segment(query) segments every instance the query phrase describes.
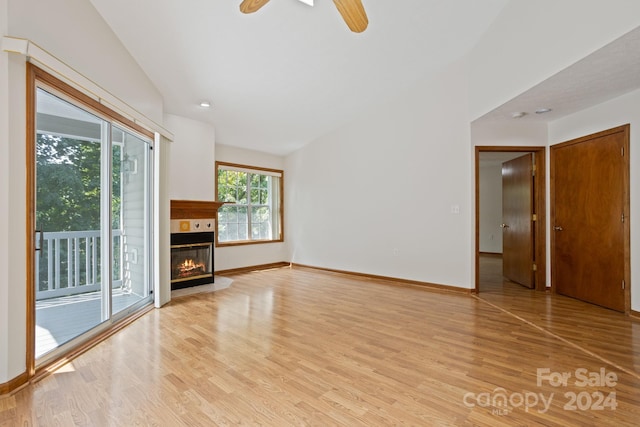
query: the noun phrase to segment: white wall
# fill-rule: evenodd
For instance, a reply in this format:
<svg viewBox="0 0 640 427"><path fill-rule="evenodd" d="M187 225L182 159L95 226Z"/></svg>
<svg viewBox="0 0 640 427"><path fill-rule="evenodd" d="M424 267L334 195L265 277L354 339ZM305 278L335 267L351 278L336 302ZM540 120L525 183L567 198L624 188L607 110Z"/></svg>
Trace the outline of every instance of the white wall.
<svg viewBox="0 0 640 427"><path fill-rule="evenodd" d="M29 39L145 115L159 122L162 120L162 97L90 4L83 0L0 0L0 29L4 35ZM25 58L19 55L0 53L2 60L0 70L0 175L11 179L2 179L0 185L0 268L0 289L0 385L25 372L26 326L26 265L24 257L26 249L25 233L26 227L25 171L26 155L25 151L26 127L25 119L26 105ZM7 79L7 57L9 63Z"/></svg>
<svg viewBox="0 0 640 427"><path fill-rule="evenodd" d="M631 234L631 273L632 281L631 285L632 309L640 312L640 188L640 90L639 90L554 122L549 125L549 140L551 145L577 138L629 123L631 124L630 149L630 188L631 210L630 214Z"/></svg>
<svg viewBox="0 0 640 427"><path fill-rule="evenodd" d="M511 1L503 10L497 19L473 50L471 57L470 104L471 117L475 119L518 95L638 26L640 22L640 0L537 0L533 1Z"/></svg>
<svg viewBox="0 0 640 427"><path fill-rule="evenodd" d="M75 70L94 81L141 113L161 124L163 117L163 104L162 97L110 28L87 0L9 0L9 27L7 35L31 40L63 62L72 66Z"/></svg>
<svg viewBox="0 0 640 427"><path fill-rule="evenodd" d="M0 242L9 242L9 225L8 210L10 193L9 188L10 177L9 138L9 115L10 107L8 95L9 89L9 79L8 54L0 50ZM7 244L0 244L0 384L9 378L8 369L8 352L3 349L9 348L9 309L10 305L9 296L9 276L9 248ZM0 0L0 36L6 34L8 25L7 14L7 0Z"/></svg>
<svg viewBox="0 0 640 427"><path fill-rule="evenodd" d="M286 228L285 228L284 242L279 242L229 247L219 247L215 249L215 270L218 271L290 261L290 257L288 249L288 244L290 237ZM283 170L285 165L285 158L252 150L243 149L219 144L216 147L216 160L225 162L241 164L251 166ZM285 186L284 196L287 201L290 197L288 190L289 177L286 169L283 177ZM290 218L285 206L284 215L284 222L286 227Z"/></svg>
<svg viewBox="0 0 640 427"><path fill-rule="evenodd" d="M19 285L26 283L26 265L24 255L26 251L25 231L26 225L25 192L26 184L25 173L26 153L24 147L26 139L26 97L24 91L26 82L23 59L9 56L9 79L8 100L10 108L7 115L8 127L6 167L10 185L7 192L7 202L0 209L0 216L7 226L6 240L0 241L0 247L6 255L7 269L0 282L0 288L4 288L0 293L6 293L6 310L7 322L6 329L0 331L0 335L4 335L2 340L7 342L7 346L0 348L0 353L6 353L6 380L14 377L25 371L26 327L26 288Z"/></svg>
<svg viewBox="0 0 640 427"><path fill-rule="evenodd" d="M154 257L155 261L154 268L154 305L159 308L170 301L171 297L171 283L170 230L170 209L169 186L170 177L169 168L169 151L171 143L166 138L156 135L155 153L154 160L154 167L156 171L162 171L162 173L154 173L154 188L156 192L157 201L154 205Z"/></svg>
<svg viewBox="0 0 640 427"><path fill-rule="evenodd" d="M469 288L471 287L471 176L472 166L469 128L466 63L458 62L448 67L439 75L412 88L392 101L378 106L355 122L304 147L287 158L287 234L290 238L293 263ZM454 206L459 206L460 214L451 213Z"/></svg>
<svg viewBox="0 0 640 427"><path fill-rule="evenodd" d="M174 134L174 141L169 147L169 161L170 165L169 194L170 198L176 200L190 200L213 201L215 197L215 130L212 125L179 116L166 114L164 122L165 127Z"/></svg>
<svg viewBox="0 0 640 427"><path fill-rule="evenodd" d="M548 139L548 132L546 123L531 122L524 120L515 119L507 122L488 122L480 120L472 123L471 128L472 146L478 146L546 146Z"/></svg>
<svg viewBox="0 0 640 427"><path fill-rule="evenodd" d="M502 222L502 165L499 163L488 164L479 167L479 197L480 201L479 212L479 248L480 252L491 253L502 253L503 248L502 239L502 229L499 227Z"/></svg>

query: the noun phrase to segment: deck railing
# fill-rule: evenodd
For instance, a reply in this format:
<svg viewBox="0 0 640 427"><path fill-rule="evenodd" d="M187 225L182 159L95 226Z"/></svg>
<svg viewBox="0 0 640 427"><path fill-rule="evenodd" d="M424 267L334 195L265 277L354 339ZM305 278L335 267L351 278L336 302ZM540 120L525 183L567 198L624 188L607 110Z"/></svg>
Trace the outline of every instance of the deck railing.
<svg viewBox="0 0 640 427"><path fill-rule="evenodd" d="M97 291L101 289L100 256L100 230L95 230L83 231L49 232L43 232L41 250L36 255L36 300L74 295L87 292ZM121 243L122 235L121 230L113 230L113 254L114 264L113 273L113 286L117 288L122 282Z"/></svg>

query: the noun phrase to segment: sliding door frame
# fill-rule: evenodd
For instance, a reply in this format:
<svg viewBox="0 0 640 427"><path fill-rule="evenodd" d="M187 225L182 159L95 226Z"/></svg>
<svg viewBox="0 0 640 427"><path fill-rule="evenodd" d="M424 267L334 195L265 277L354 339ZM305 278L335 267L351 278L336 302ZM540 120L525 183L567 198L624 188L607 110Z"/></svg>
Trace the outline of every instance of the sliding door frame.
<svg viewBox="0 0 640 427"><path fill-rule="evenodd" d="M36 97L37 87L51 88L59 92L76 105L102 117L112 123L110 127L116 124L124 129L128 129L148 139L152 150L155 139L154 133L142 127L133 121L102 104L99 100L66 83L31 63L27 63L26 96L26 164L27 175L26 180L26 288L26 355L27 380L39 377L44 375L90 348L145 313L153 307L152 300L142 305L134 304L135 310L125 310L127 315L112 317L111 298L102 309L107 308L110 321L97 327L82 335L83 339L70 345L67 350L53 356L36 365L36 350L35 346L36 314L35 268L36 246L35 238L36 226L36 116L37 110ZM111 271L107 276L103 276L103 282L108 288L109 297L111 294ZM153 242L149 241L147 258L152 255ZM149 268L148 278L151 286L153 270ZM152 198L153 190L150 186L148 198ZM111 150L106 150L105 156L111 156ZM149 175L148 181L151 186L154 181ZM104 183L111 174L100 180ZM111 185L108 185L109 195L111 194ZM109 247L112 243L112 239L108 239ZM150 199L144 203L150 205ZM149 161L150 166L155 162ZM102 163L107 162L103 158ZM111 230L107 233L111 236ZM154 172L150 169L149 174Z"/></svg>

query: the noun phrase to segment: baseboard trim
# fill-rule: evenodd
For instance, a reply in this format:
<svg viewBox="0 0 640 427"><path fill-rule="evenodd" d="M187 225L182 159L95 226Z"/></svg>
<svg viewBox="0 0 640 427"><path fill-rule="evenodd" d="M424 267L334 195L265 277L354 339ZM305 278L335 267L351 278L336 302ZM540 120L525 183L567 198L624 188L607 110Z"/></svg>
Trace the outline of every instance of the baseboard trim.
<svg viewBox="0 0 640 427"><path fill-rule="evenodd" d="M640 320L640 312L632 310L631 309L629 315L632 317L636 318L636 319Z"/></svg>
<svg viewBox="0 0 640 427"><path fill-rule="evenodd" d="M220 275L220 276L240 274L279 268L289 268L292 263L283 261L281 262L243 267L232 269L223 270L215 271L215 275Z"/></svg>
<svg viewBox="0 0 640 427"><path fill-rule="evenodd" d="M29 383L29 378L27 372L25 372L5 383L0 384L0 398L5 396L16 392Z"/></svg>
<svg viewBox="0 0 640 427"><path fill-rule="evenodd" d="M310 269L323 271L331 273L350 275L372 280L383 281L390 285L399 286L419 287L421 288L440 292L464 294L471 294L475 289L468 289L447 285L398 278L386 276L375 275L349 271L306 265L303 264L291 263L291 268Z"/></svg>

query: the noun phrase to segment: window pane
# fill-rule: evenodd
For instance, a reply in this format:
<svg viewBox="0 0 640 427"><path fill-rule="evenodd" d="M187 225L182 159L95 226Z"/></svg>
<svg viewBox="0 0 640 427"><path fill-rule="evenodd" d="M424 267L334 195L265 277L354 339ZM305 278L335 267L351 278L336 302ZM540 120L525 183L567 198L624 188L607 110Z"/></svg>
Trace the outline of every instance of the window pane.
<svg viewBox="0 0 640 427"><path fill-rule="evenodd" d="M249 224L246 223L242 224L238 224L237 227L238 234L237 235L237 239L235 240L247 240L248 238L248 225Z"/></svg>
<svg viewBox="0 0 640 427"><path fill-rule="evenodd" d="M271 233L271 228L269 222L264 222L260 224L260 228L261 238L266 239L270 239L272 238Z"/></svg>
<svg viewBox="0 0 640 427"><path fill-rule="evenodd" d="M227 236L229 240L238 240L238 225L234 223L230 223L228 224L227 225Z"/></svg>
<svg viewBox="0 0 640 427"><path fill-rule="evenodd" d="M260 228L259 224L253 224L252 227L252 239L256 240L261 239L260 232Z"/></svg>
<svg viewBox="0 0 640 427"><path fill-rule="evenodd" d="M225 185L219 187L219 192L218 196L219 200L226 202L230 202L235 203L236 199L236 187L229 186Z"/></svg>
<svg viewBox="0 0 640 427"><path fill-rule="evenodd" d="M232 206L231 206L226 209L227 218L226 216L226 222L231 223L235 223L238 221L237 208L238 207Z"/></svg>
<svg viewBox="0 0 640 427"><path fill-rule="evenodd" d="M251 190L251 194L250 203L253 204L261 204L260 190L256 188L252 188Z"/></svg>
<svg viewBox="0 0 640 427"><path fill-rule="evenodd" d="M85 110L38 87L36 97L35 173L36 183L36 228L43 230L42 239L47 251L35 256L35 356L38 358L88 331L109 318L101 309L110 283L103 283L102 277L111 270L114 260L101 258L107 245L101 245L101 239L111 227L100 220L105 210L111 211L111 204L106 205L104 196L114 184L107 186L101 179L106 167L104 153L110 153L110 141L106 137L110 124ZM87 264L92 275L87 280ZM91 241L89 253L87 250L87 241Z"/></svg>
<svg viewBox="0 0 640 427"><path fill-rule="evenodd" d="M252 238L258 240L263 240L270 239L270 227L268 221L263 223L256 223L252 224Z"/></svg>
<svg viewBox="0 0 640 427"><path fill-rule="evenodd" d="M248 211L247 207L238 207L237 210L237 222L242 223L248 223Z"/></svg>
<svg viewBox="0 0 640 427"><path fill-rule="evenodd" d="M226 224L220 224L219 222L218 227L218 240L222 242L227 241L229 240L228 233L228 225Z"/></svg>
<svg viewBox="0 0 640 427"><path fill-rule="evenodd" d="M269 211L270 211L268 207L264 206L262 207L258 207L253 209L252 212L252 221L253 223L257 223L269 221L269 216L270 218Z"/></svg>
<svg viewBox="0 0 640 427"><path fill-rule="evenodd" d="M246 189L247 185L248 174L244 172L235 172L237 177L235 184L237 187L241 187Z"/></svg>
<svg viewBox="0 0 640 427"><path fill-rule="evenodd" d="M247 204L248 202L247 197L247 193L246 188L238 188L236 203L241 204Z"/></svg>
<svg viewBox="0 0 640 427"><path fill-rule="evenodd" d="M118 202L120 228L118 233L114 226L114 256L118 262L114 262L114 281L112 313L119 312L149 296L149 277L148 266L150 225L146 214L149 210L149 196L150 192L149 167L150 141L142 138L124 129L113 127L114 138L118 138L118 144L114 143L114 153L119 154L114 160L114 170L120 170L116 180L120 182L119 193L114 192L112 196L112 203ZM115 251L115 247L119 247L119 251ZM116 161L122 162L116 166Z"/></svg>
<svg viewBox="0 0 640 427"><path fill-rule="evenodd" d="M237 176L237 172L233 171L226 171L227 179L227 184L234 187L237 186L237 181L238 183Z"/></svg>

